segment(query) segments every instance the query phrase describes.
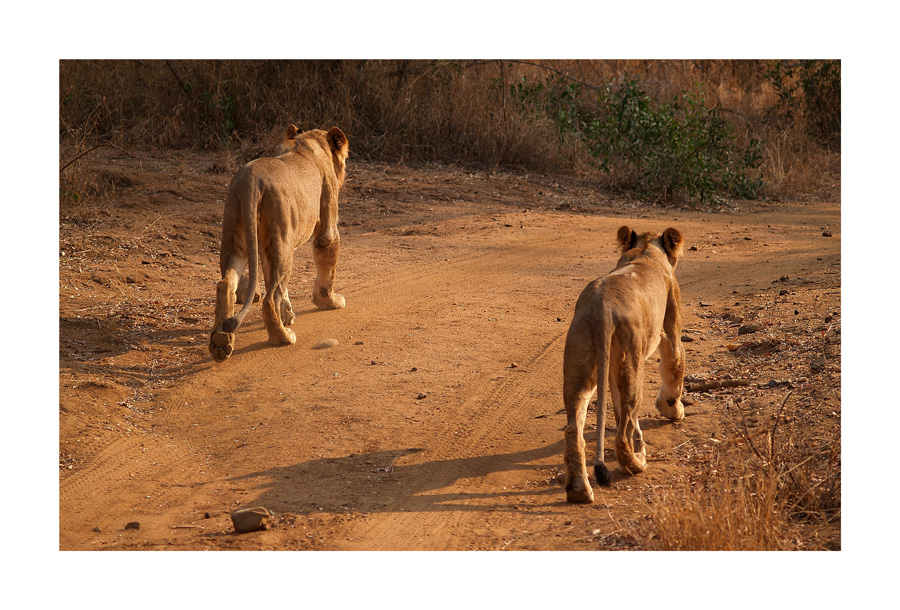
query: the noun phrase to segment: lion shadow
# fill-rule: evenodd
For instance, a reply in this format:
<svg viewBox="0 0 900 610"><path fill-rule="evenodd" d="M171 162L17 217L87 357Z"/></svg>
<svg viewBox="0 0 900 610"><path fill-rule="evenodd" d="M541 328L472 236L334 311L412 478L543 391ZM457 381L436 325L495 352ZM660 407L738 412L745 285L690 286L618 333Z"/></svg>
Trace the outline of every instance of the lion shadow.
<svg viewBox="0 0 900 610"><path fill-rule="evenodd" d="M159 329L138 328L124 329L121 324L101 316L60 317L60 367L64 370L76 368L81 376L115 377L127 386L141 386L150 382L170 382L179 380L217 365L212 360L205 346L210 328L197 326L198 321L182 327ZM176 350L196 350L197 356L177 364L156 365L152 361L145 364L138 363L118 364L115 359L136 350L150 350L147 345L172 352ZM305 323L310 324L316 314L328 313L312 305L295 311L294 329ZM247 354L263 350L281 348L263 340L244 344L234 350L234 355ZM250 332L265 331L262 318L249 321L242 325L240 335L246 342Z"/></svg>
<svg viewBox="0 0 900 610"><path fill-rule="evenodd" d="M81 376L112 376L120 379L128 385L141 385L153 380L169 381L181 378L198 370L205 363L193 359L183 363L160 367L153 364L153 358L148 357L149 364L133 364L121 365L115 362L116 358L134 351L148 351L162 348L170 352L194 348L197 344L198 328L192 324L180 327L153 329L137 327L126 327L119 321L104 316L83 316L79 317L60 317L60 370L77 369Z"/></svg>
<svg viewBox="0 0 900 610"><path fill-rule="evenodd" d="M530 482L528 486L488 491L466 491L455 489L460 481L471 478L483 478L495 473L519 470L535 472L554 468L532 463L551 456L562 456L562 440L539 448L518 452L434 460L408 464L414 455L427 455L428 449L410 448L383 450L332 458L320 458L250 473L228 480L246 485L248 481L264 480L256 497L246 506L265 506L273 511L299 514L318 513L359 513L473 511L517 509L525 496L537 497L544 500L536 505L529 503L531 509L566 504L562 486L551 480Z"/></svg>
<svg viewBox="0 0 900 610"><path fill-rule="evenodd" d="M322 513L345 514L350 512L364 514L400 512L423 512L517 510L526 502L529 514L551 514L566 502L562 476L563 440L524 451L465 457L419 461L429 450L420 448L397 448L329 458L319 458L250 473L227 480L246 486L248 482L263 481L257 488L258 494L244 506L264 506L277 513L285 512L297 514ZM459 483L467 479L484 479L494 474L513 471L532 471L525 484L512 484L486 491L468 491L459 489ZM608 446L604 457L611 470L612 484L636 478L618 469L612 449ZM559 464L536 463L547 458L558 458ZM595 443L596 433L585 434L587 444ZM601 494L604 488L598 487L591 476L592 483ZM607 439L615 434L607 430Z"/></svg>

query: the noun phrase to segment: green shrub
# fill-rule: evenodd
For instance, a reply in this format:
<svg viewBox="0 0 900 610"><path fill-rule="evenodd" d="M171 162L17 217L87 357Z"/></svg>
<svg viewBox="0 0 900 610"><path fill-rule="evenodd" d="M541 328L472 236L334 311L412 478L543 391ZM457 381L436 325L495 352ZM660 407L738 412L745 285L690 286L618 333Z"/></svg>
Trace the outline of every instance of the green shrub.
<svg viewBox="0 0 900 610"><path fill-rule="evenodd" d="M530 110L545 114L551 119L562 137L572 135L582 137L586 123L591 118L589 112L585 111L581 101L583 86L554 73L544 81L529 81L525 76L511 86L511 94Z"/></svg>
<svg viewBox="0 0 900 610"><path fill-rule="evenodd" d="M684 92L670 103L654 103L634 80L628 80L618 87L610 87L598 93L593 103L585 99L582 85L555 76L542 83L523 80L512 86L512 92L521 103L550 117L562 138L576 138L581 140L602 169L618 176L621 186L637 192L640 196L666 202L677 200L713 202L722 197L752 199L758 196L763 183L754 175L761 162L761 142L753 140L743 149L736 145L731 125L717 109L706 108L703 93L698 89L696 93Z"/></svg>

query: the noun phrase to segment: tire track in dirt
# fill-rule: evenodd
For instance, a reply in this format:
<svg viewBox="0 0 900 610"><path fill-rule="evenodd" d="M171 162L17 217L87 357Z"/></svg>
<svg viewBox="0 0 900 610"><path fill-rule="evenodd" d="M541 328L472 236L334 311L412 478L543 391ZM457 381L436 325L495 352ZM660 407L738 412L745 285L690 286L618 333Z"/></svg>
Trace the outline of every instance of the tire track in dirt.
<svg viewBox="0 0 900 610"><path fill-rule="evenodd" d="M465 388L467 396L454 411L456 418L434 432L427 451L405 458L397 473L419 494L407 498L403 511L379 514L359 536L367 541L367 549L463 549L466 543L455 535L435 536L435 532L456 532L461 527L469 509L459 501L467 498L472 501L480 497L492 503L493 484L486 475L510 467L510 455L495 455L486 447L490 439L493 447L514 446L510 424L514 420L526 421L535 417L535 413L524 413L528 396L548 384L557 386L562 349L561 341L568 328L562 326L540 344L529 346L528 357L498 378L484 375ZM522 248L548 247L544 235L528 239L516 239L514 249L495 242L489 263L472 264L480 256L462 255L449 261L459 277L478 277L481 291L493 292L501 288L491 283L490 279L504 283L507 277L521 275L518 267L530 259L522 257ZM457 298L465 299L471 287L457 281ZM444 541L442 546L431 546L433 540ZM446 264L440 270L450 276ZM538 411L546 414L546 404Z"/></svg>
<svg viewBox="0 0 900 610"><path fill-rule="evenodd" d="M74 548L90 537L90 532L95 528L107 534L120 530L129 522L138 519L124 519L120 516L144 509L132 500L136 495L121 493L125 490L143 489L140 497L146 500L159 499L159 495L151 496L151 488L145 485L145 481L164 480L171 481L180 462L171 463L173 443L172 439L153 435L143 435L139 437L120 438L105 447L75 476L71 476L60 483L60 520L61 530L60 543L62 548Z"/></svg>
<svg viewBox="0 0 900 610"><path fill-rule="evenodd" d="M454 550L465 548L466 541L452 534L465 526L466 512L497 505L509 505L511 500L496 496L494 485L488 478L491 473L507 470L514 460L509 455L485 449L485 439L491 439L494 445L512 445L509 422L515 419L527 420L535 416L523 414L519 407L525 396L541 383L543 377L534 374L535 381L523 385L521 375L511 375L497 385L485 381L472 389L473 397L467 400L459 411L457 421L440 432L433 438L425 452L405 458L397 467L397 475L407 486L421 492L406 498L400 512L380 513L358 537L368 540L365 548L401 550L409 549ZM528 363L531 371L548 354L543 350ZM561 334L547 344L547 349L559 341ZM437 531L450 532L448 536L433 536ZM535 458L543 457L548 451L540 450ZM461 420L466 422L462 428L457 426ZM523 465L529 458L523 458L519 465ZM435 547L432 540L442 541Z"/></svg>
<svg viewBox="0 0 900 610"><path fill-rule="evenodd" d="M465 427L448 426L433 441L433 448L425 457L440 465L440 473L432 476L448 483L445 487L435 488L412 500L405 513L393 513L371 527L366 533L376 549L398 549L463 550L469 543L452 534L463 527L467 509L459 502L460 498L476 499L483 496L491 506L494 487L487 474L507 469L509 457L492 455L485 448L485 440L489 438L501 445L510 443L509 422L514 419L530 419L535 415L522 413L523 399L550 376L546 370L551 348L558 348L565 331L559 331L528 360L523 370L528 373L526 384L519 373L510 374L497 385L485 380L472 388L472 397L465 401L460 411L465 422ZM453 491L446 511L434 508L445 503L429 497L448 495L448 489ZM434 547L423 540L444 540L442 546ZM451 532L448 536L433 536L438 531ZM411 487L422 488L426 485L413 482ZM498 499L501 504L509 503Z"/></svg>

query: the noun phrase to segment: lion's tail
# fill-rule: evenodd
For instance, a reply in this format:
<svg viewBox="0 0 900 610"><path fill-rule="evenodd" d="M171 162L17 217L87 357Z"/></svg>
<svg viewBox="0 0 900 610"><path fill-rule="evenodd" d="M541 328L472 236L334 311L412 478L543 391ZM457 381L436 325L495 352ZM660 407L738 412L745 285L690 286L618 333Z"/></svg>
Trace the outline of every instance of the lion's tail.
<svg viewBox="0 0 900 610"><path fill-rule="evenodd" d="M593 335L597 370L597 430L596 453L594 463L594 474L598 485L611 486L611 475L604 462L604 451L606 410L606 400L609 371L609 359L613 330L613 322L611 316L603 316L596 323Z"/></svg>
<svg viewBox="0 0 900 610"><path fill-rule="evenodd" d="M258 284L259 255L257 213L262 194L257 181L251 180L244 191L234 193L240 200L241 215L245 230L246 244L249 272L248 293L240 310L233 316L224 321L222 328L225 332L232 333L236 331L249 311L254 300L253 296Z"/></svg>

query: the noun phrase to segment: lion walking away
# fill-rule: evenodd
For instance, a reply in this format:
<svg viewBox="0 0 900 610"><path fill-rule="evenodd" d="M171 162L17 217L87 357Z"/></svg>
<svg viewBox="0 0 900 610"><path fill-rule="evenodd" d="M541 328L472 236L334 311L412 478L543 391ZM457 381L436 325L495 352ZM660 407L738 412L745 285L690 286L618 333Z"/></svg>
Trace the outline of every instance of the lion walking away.
<svg viewBox="0 0 900 610"><path fill-rule="evenodd" d="M266 290L261 304L269 344L288 345L296 342L295 332L287 328L295 318L289 297L288 284L290 279L294 250L312 237L313 256L317 271L312 298L313 303L321 309L337 309L345 306L345 298L333 290L340 238L338 230L338 194L344 182L349 146L347 138L339 128L301 132L291 124L275 158L265 157L249 162L236 173L229 187L224 212L220 260L221 278L217 285L214 327L210 335L209 350L215 361L222 362L232 354L237 330L253 303L258 284L258 267L262 265ZM249 279L242 278L243 271L249 265ZM235 303L243 304L235 315Z"/></svg>
<svg viewBox="0 0 900 610"><path fill-rule="evenodd" d="M614 444L616 458L621 469L630 475L642 472L646 465L646 452L637 412L641 403L644 362L659 347L661 388L655 404L661 414L674 422L684 418L682 400L684 369L684 351L681 341L681 303L679 287L674 273L684 240L678 229L668 228L661 234L638 234L626 225L618 229L617 238L622 253L614 270L589 284L578 298L566 340L564 355L564 401L567 418L564 440L565 486L568 502L592 503L593 493L586 470L584 428L588 404L596 388L597 394L597 441L594 471L598 485L610 485L610 473L604 462L605 408L607 381L611 393L616 429Z"/></svg>

